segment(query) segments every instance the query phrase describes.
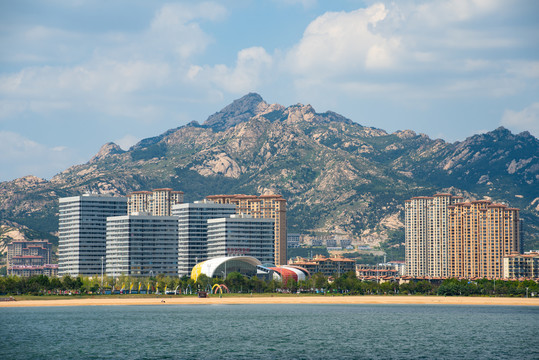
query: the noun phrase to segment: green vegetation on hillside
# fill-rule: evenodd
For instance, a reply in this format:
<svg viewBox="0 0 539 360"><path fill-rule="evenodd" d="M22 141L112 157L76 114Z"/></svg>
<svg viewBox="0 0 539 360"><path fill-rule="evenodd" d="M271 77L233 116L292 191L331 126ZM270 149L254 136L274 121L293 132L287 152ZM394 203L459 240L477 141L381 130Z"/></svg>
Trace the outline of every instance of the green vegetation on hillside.
<svg viewBox="0 0 539 360"><path fill-rule="evenodd" d="M144 140L125 153L108 144L98 158L85 164L74 166L59 174L51 181L28 177L0 183L0 218L27 226L41 237L55 241L50 234L57 231L57 197L76 195L91 191L124 195L132 191L168 187L184 191L186 201L198 200L212 194L259 194L271 192L282 194L287 200L288 230L295 232L345 233L359 240L364 233L378 233L390 239L382 248L393 258L402 258L401 234L395 233L404 221L404 201L414 196L431 195L438 192L449 192L470 199L481 199L485 196L521 209L521 215L525 222L524 250L539 248L539 214L535 200L539 194L539 140L526 133L516 135L503 128L470 137L462 142L452 143L431 139L408 130L389 134L382 130L363 126L332 112L317 113L310 106L270 107L258 94L248 94L212 116L202 126L190 124ZM401 222L390 226L384 225L384 219L391 218Z"/></svg>

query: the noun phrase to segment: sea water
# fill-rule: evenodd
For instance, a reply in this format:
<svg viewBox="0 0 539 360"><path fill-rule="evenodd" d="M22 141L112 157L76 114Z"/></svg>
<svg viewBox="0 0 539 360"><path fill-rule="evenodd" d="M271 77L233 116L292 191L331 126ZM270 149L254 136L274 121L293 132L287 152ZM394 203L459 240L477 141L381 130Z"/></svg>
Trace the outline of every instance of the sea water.
<svg viewBox="0 0 539 360"><path fill-rule="evenodd" d="M331 359L335 358L348 359L539 359L539 307L511 306L380 305L176 305L161 304L149 306L95 306L0 308L0 358L5 359Z"/></svg>

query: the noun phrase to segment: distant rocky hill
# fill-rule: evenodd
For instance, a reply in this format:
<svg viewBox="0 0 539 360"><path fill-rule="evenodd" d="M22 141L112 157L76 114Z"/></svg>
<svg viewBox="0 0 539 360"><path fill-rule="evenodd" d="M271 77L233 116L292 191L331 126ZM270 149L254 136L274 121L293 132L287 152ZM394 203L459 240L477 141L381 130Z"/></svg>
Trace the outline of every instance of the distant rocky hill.
<svg viewBox="0 0 539 360"><path fill-rule="evenodd" d="M503 128L473 136L461 142L449 143L407 130L388 133L384 130L363 126L333 112L318 113L309 105L285 106L267 103L257 94L248 94L208 118L202 125L194 122L140 142L125 152L113 143L106 144L88 163L71 167L48 181L31 176L0 184L0 214L2 218L43 233L54 233L57 229L57 198L91 191L124 195L135 190L169 187L184 191L186 201L198 200L207 195L219 193L279 193L288 199L289 231L335 232L349 234L359 241L375 244L388 240L392 243L403 241L403 203L408 198L442 191L462 195L470 199L488 198L520 208L526 230L525 249L539 248L539 140L526 132L515 135Z"/></svg>

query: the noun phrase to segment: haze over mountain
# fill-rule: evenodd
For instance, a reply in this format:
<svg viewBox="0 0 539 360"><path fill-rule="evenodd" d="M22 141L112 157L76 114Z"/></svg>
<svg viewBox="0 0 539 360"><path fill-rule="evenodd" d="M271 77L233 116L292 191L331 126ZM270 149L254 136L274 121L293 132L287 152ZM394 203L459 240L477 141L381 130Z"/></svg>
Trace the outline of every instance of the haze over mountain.
<svg viewBox="0 0 539 360"><path fill-rule="evenodd" d="M525 222L525 249L539 248L539 140L527 132L514 134L502 127L486 133L475 135L461 142L450 143L408 130L389 133L381 129L363 126L334 112L317 113L310 105L297 104L288 107L266 103L259 94L250 93L211 116L201 125L195 122L143 140L125 152L115 143L107 143L88 163L71 167L48 181L30 176L0 184L0 213L5 223L27 225L36 237L57 231L58 197L94 192L124 195L131 191L167 187L185 191L185 201L194 201L211 194L245 193L250 194L279 193L288 199L289 232L326 232L348 234L358 241L375 244L389 240L392 244L404 241L403 228L403 203L410 197L445 192L462 195L469 199L488 198L520 208Z"/></svg>

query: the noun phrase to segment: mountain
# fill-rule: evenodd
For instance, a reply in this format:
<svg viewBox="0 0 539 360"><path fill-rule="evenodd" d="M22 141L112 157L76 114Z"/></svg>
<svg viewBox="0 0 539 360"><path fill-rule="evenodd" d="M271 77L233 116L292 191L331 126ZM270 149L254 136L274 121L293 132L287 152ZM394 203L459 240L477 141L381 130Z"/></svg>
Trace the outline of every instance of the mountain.
<svg viewBox="0 0 539 360"><path fill-rule="evenodd" d="M245 193L250 194L279 193L288 199L289 232L337 232L353 236L357 241L374 244L387 241L391 244L403 242L403 203L410 197L445 192L462 195L469 199L487 198L519 207L525 222L525 249L539 248L539 140L526 132L514 134L503 128L473 136L461 142L450 143L408 130L389 133L383 130L360 125L334 112L317 113L310 105L299 104L286 107L276 104L267 104L260 95L251 93L235 101L200 124L194 122L141 141L126 152L113 143L106 144L88 163L71 167L49 180L27 177L0 184L0 214L2 218L42 233L57 232L57 198L91 191L123 195L131 191L167 187L185 191L185 201L194 201L211 194Z"/></svg>

